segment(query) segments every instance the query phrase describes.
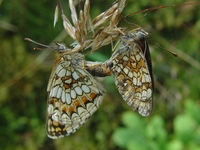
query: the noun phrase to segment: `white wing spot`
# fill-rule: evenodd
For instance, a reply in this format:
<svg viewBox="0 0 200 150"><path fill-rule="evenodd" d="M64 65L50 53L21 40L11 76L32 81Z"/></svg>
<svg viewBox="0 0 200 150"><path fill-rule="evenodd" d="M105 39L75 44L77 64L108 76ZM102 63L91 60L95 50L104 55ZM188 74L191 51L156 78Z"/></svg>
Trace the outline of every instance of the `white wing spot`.
<svg viewBox="0 0 200 150"><path fill-rule="evenodd" d="M74 87L76 88L74 89L78 95L82 95L83 93L81 92L83 92L81 88L77 86L78 87Z"/></svg>
<svg viewBox="0 0 200 150"><path fill-rule="evenodd" d="M86 85L82 85L82 89L85 93L89 93L90 91L89 87Z"/></svg>
<svg viewBox="0 0 200 150"><path fill-rule="evenodd" d="M74 99L76 98L76 94L74 90L71 90L71 98Z"/></svg>
<svg viewBox="0 0 200 150"><path fill-rule="evenodd" d="M61 98L62 90L62 88L60 87L58 87L57 96L55 97L60 98Z"/></svg>
<svg viewBox="0 0 200 150"><path fill-rule="evenodd" d="M56 97L58 89L58 86L55 86L52 90L52 96L51 94L52 97Z"/></svg>
<svg viewBox="0 0 200 150"><path fill-rule="evenodd" d="M69 93L66 93L66 102L68 105L71 104L71 97Z"/></svg>
<svg viewBox="0 0 200 150"><path fill-rule="evenodd" d="M75 80L77 80L79 77L77 73L75 72L74 71L72 75Z"/></svg>
<svg viewBox="0 0 200 150"><path fill-rule="evenodd" d="M61 69L57 75L60 77L61 77L65 76L66 70L62 69Z"/></svg>

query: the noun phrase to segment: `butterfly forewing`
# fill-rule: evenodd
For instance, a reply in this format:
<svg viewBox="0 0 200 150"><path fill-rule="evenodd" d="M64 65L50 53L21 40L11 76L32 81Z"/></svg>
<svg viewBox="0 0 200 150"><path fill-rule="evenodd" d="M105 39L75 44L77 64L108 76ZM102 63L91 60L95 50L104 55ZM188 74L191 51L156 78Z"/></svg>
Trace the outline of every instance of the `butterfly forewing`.
<svg viewBox="0 0 200 150"><path fill-rule="evenodd" d="M152 71L151 64L149 51L147 42L145 38L146 36L146 32L140 29L139 29L131 31L128 35L123 36L121 39L121 44L120 48L115 51L109 61L109 63L113 65L111 65L111 69L115 77L115 83L119 91L123 98L127 103L129 105L134 109L132 110L138 110L139 114L143 116L147 116L151 113L152 109L153 82Z"/></svg>
<svg viewBox="0 0 200 150"><path fill-rule="evenodd" d="M47 133L49 137L54 139L69 135L74 132L96 111L100 104L102 100L104 92L101 87L87 71L83 69L83 66L81 66L83 58L81 54L76 53L68 55L61 54L56 61L52 72L50 78L47 90L49 95L48 94L47 111L47 124L46 122Z"/></svg>

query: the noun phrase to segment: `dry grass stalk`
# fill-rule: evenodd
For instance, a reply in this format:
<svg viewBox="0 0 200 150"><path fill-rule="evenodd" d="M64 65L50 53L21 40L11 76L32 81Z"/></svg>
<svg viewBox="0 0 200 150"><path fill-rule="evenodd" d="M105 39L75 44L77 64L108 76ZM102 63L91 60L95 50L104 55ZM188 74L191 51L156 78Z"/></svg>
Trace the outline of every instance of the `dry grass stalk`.
<svg viewBox="0 0 200 150"><path fill-rule="evenodd" d="M84 10L80 10L79 13L79 18L78 16L74 5L73 0L69 0L69 5L71 12L72 23L70 23L68 19L65 15L61 6L60 7L62 15L63 23L65 29L70 36L74 39L76 44L73 44L74 46L73 50L67 53L71 53L86 49L87 48L91 48L93 52L94 51L105 45L112 43L115 40L120 36L121 36L124 30L123 28L117 27L120 14L121 14L125 6L125 0L121 0L117 1L107 10L96 17L91 22L91 18L89 13L90 9L90 4L89 0L86 0L84 6ZM92 37L91 33L93 33Z"/></svg>

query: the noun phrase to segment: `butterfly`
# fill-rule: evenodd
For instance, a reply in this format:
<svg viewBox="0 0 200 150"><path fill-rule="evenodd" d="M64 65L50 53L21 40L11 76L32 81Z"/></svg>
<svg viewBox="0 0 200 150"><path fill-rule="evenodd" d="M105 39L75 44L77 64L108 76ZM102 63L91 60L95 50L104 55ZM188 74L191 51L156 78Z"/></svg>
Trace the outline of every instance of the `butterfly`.
<svg viewBox="0 0 200 150"><path fill-rule="evenodd" d="M149 34L141 28L138 28L131 31L126 35L121 37L121 46L113 53L111 57L107 63L110 67L113 74L114 74L116 87L117 87L119 92L122 96L129 106L131 106L133 110L137 110L141 116L147 116L151 113L152 109L153 89L153 81L152 66L150 54L146 38Z"/></svg>
<svg viewBox="0 0 200 150"><path fill-rule="evenodd" d="M110 72L114 74L116 87L117 87L119 92L122 96L129 106L131 106L133 110L137 110L141 116L147 116L151 113L152 109L153 89L154 86L153 83L152 65L151 60L148 44L146 39L149 33L140 28L138 28L128 32L128 33L121 37L120 42L120 46L112 55L109 60L103 63L98 63L91 66L86 69L94 76L107 76Z"/></svg>
<svg viewBox="0 0 200 150"><path fill-rule="evenodd" d="M85 123L88 118L97 110L102 101L103 95L104 95L104 91L100 84L96 81L90 73L84 69L84 57L81 53L77 53L65 54L71 49L68 49L62 44L57 43L58 47L57 49L59 54L56 60L49 80L47 89L48 95L47 107L46 124L46 128L48 137L55 139L70 135L76 131L81 125Z"/></svg>

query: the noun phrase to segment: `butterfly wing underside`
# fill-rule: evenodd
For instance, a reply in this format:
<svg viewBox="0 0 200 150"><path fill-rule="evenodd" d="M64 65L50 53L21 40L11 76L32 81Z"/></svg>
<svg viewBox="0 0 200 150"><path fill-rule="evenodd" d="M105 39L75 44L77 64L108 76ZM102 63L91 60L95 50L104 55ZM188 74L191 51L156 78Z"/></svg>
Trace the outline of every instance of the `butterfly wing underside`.
<svg viewBox="0 0 200 150"><path fill-rule="evenodd" d="M140 46L142 43L138 44L134 39L129 39L134 37L128 37L128 36L124 38L120 48L113 54L111 59L112 61L112 71L115 77L115 83L117 87L119 92L127 103L127 104L131 106L133 110L138 110L139 114L143 116L147 116L151 113L152 109L153 82L152 73L151 62L147 62L145 55L146 51L148 51L147 55L148 53L149 55L149 51L147 43L143 43L143 48ZM131 40L128 42L126 41ZM137 41L140 42L142 41ZM144 48L146 49L141 49Z"/></svg>
<svg viewBox="0 0 200 150"><path fill-rule="evenodd" d="M70 56L63 56L59 57L56 61L52 72L50 78L47 90L49 95L48 94L46 126L48 136L54 139L69 135L74 132L96 111L100 104L102 100L103 96L103 91L100 86L89 73L85 70L79 65L72 62L77 62L76 58L73 60L68 60Z"/></svg>

